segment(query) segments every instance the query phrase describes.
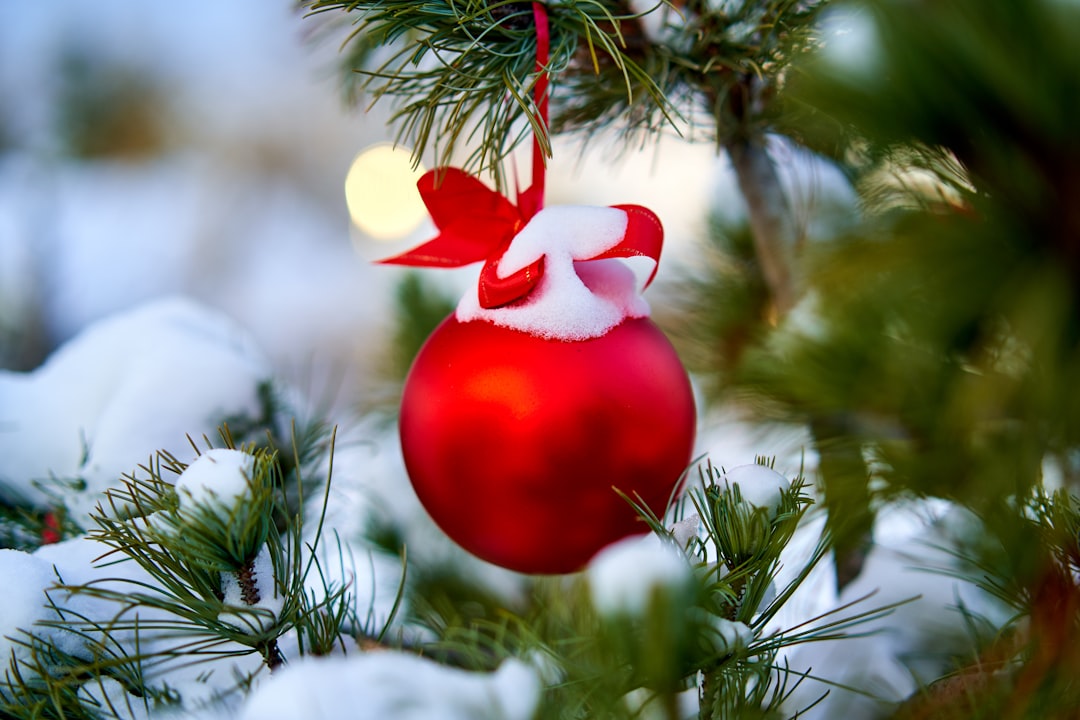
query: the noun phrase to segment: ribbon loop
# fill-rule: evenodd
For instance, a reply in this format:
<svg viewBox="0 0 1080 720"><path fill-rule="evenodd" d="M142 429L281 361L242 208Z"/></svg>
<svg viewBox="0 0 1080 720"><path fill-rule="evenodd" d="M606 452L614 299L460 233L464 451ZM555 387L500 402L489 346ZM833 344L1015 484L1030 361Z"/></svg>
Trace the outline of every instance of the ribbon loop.
<svg viewBox="0 0 1080 720"><path fill-rule="evenodd" d="M441 168L430 171L421 177L417 184L421 196L439 232L435 238L401 254L380 260L379 264L394 264L411 266L458 267L486 260L496 253L501 254L523 223L516 207L505 197L484 185L479 179L456 168Z"/></svg>

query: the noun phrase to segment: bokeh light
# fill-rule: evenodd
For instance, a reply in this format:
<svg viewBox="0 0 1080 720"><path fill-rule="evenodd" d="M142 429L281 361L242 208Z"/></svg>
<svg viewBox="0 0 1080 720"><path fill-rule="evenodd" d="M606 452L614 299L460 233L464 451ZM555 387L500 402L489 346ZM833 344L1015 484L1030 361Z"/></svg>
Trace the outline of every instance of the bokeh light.
<svg viewBox="0 0 1080 720"><path fill-rule="evenodd" d="M386 143L381 143L369 147L358 154L351 166L345 181L346 201L352 220L359 229L376 240L391 241L399 239L413 231L428 214L416 188L416 182L426 170L421 166L413 168L411 153L407 148Z"/></svg>

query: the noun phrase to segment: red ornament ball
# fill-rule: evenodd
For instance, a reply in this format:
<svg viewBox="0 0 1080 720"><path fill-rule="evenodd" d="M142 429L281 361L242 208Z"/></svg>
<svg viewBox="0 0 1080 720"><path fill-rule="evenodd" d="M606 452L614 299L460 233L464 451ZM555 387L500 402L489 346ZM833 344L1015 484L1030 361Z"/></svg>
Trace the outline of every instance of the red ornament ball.
<svg viewBox="0 0 1080 720"><path fill-rule="evenodd" d="M578 571L605 545L649 529L615 488L662 515L692 457L696 414L689 378L670 342L649 318L626 319L600 337L578 341L551 340L479 320L462 323L452 315L436 329L419 353L407 377L401 406L400 431L406 468L419 499L437 524L457 543L480 558L512 570L540 575Z"/></svg>

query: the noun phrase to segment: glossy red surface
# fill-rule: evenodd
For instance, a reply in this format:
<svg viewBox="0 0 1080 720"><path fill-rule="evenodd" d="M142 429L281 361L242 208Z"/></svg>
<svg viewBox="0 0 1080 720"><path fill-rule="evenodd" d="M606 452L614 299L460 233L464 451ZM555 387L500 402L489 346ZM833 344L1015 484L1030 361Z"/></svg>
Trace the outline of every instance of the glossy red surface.
<svg viewBox="0 0 1080 720"><path fill-rule="evenodd" d="M628 319L599 338L576 342L547 340L480 321L461 323L451 316L436 329L417 357L405 384L399 425L407 470L418 496L436 523L461 546L485 560L524 573L549 574L577 571L603 546L629 535L648 531L646 526L613 488L640 498L661 515L692 455L695 427L695 407L687 374L669 341L649 319Z"/></svg>

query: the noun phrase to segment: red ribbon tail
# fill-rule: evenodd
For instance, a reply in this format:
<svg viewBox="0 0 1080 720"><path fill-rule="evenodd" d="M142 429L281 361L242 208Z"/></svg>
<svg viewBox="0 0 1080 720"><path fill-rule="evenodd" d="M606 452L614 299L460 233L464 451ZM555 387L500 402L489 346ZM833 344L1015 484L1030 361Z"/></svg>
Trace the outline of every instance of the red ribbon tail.
<svg viewBox="0 0 1080 720"><path fill-rule="evenodd" d="M625 211L628 219L625 234L620 243L591 259L644 257L653 260L653 265L650 273L642 286L642 290L650 285L656 274L663 243L663 228L658 216L647 208L637 205L616 205L611 207Z"/></svg>

